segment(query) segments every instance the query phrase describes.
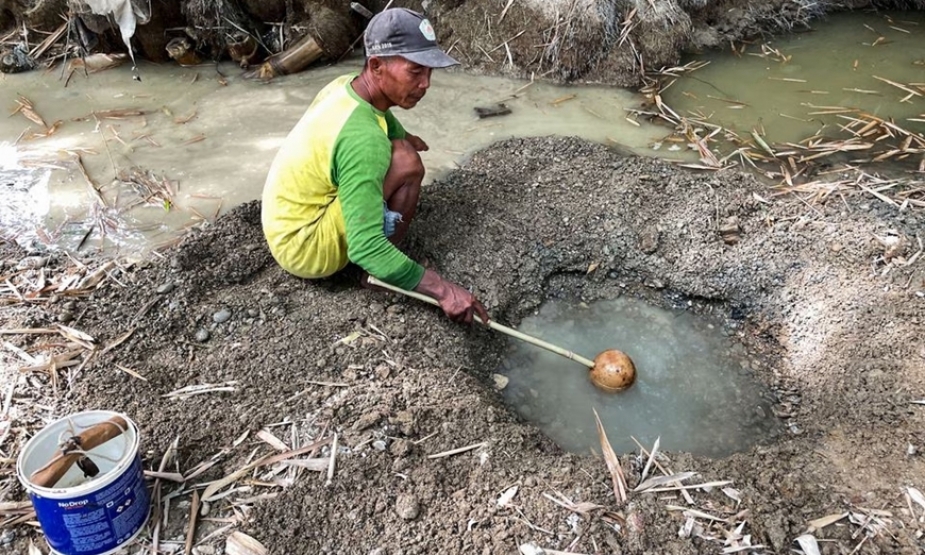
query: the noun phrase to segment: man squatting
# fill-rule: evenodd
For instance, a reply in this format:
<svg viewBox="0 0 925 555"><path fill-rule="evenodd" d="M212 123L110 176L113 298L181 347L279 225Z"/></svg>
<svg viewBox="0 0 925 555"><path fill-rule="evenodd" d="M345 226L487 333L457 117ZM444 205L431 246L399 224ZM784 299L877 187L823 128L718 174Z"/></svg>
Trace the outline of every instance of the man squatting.
<svg viewBox="0 0 925 555"><path fill-rule="evenodd" d="M415 215L425 170L419 152L429 148L421 138L406 131L390 110L395 105L407 110L415 107L429 88L433 68L445 68L459 63L439 49L431 23L420 14L402 8L388 9L372 17L365 34L366 61L361 73L340 76L322 89L284 142L271 165L262 196L262 225L271 253L282 268L297 276L310 279L327 277L343 269L350 261L362 268L365 273L393 285L433 297L452 320L470 323L477 314L485 323L490 319L484 307L469 291L417 263L398 249Z"/></svg>

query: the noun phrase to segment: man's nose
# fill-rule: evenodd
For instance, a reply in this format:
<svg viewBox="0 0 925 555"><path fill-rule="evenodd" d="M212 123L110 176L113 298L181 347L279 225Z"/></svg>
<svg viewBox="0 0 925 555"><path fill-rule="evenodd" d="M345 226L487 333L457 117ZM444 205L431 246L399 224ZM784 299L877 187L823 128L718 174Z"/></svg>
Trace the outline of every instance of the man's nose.
<svg viewBox="0 0 925 555"><path fill-rule="evenodd" d="M424 89L428 89L430 85L431 73L429 70L428 72L424 74L421 80L420 84L420 88Z"/></svg>

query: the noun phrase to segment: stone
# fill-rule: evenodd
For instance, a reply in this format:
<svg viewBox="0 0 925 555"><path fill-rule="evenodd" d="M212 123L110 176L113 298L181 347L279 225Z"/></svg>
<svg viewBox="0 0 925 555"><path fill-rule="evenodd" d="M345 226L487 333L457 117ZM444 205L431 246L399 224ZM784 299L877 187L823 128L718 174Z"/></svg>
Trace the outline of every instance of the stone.
<svg viewBox="0 0 925 555"><path fill-rule="evenodd" d="M505 376L498 374L493 374L492 376L496 390L504 390L508 386L509 382L509 378Z"/></svg>
<svg viewBox="0 0 925 555"><path fill-rule="evenodd" d="M738 217L734 216L729 216L724 222L720 224L719 229L720 234L724 242L728 245L735 245L740 241L741 230Z"/></svg>
<svg viewBox="0 0 925 555"><path fill-rule="evenodd" d="M166 294L172 292L176 287L174 283L170 282L161 285L155 290L159 294Z"/></svg>
<svg viewBox="0 0 925 555"><path fill-rule="evenodd" d="M405 521L411 521L418 517L420 512L420 507L418 499L413 494L400 494L396 500L395 509L398 516Z"/></svg>
<svg viewBox="0 0 925 555"><path fill-rule="evenodd" d="M33 269L39 269L43 267L47 264L47 258L42 257L38 256L29 256L20 260L16 267L16 268L20 270Z"/></svg>
<svg viewBox="0 0 925 555"><path fill-rule="evenodd" d="M393 460L391 470L396 473L401 473L407 470L411 465L413 461L409 458L397 458Z"/></svg>
<svg viewBox="0 0 925 555"><path fill-rule="evenodd" d="M644 285L651 288L660 290L665 288L666 286L664 281L660 279L656 278L651 278L644 281Z"/></svg>
<svg viewBox="0 0 925 555"><path fill-rule="evenodd" d="M659 233L657 229L651 229L644 232L640 238L640 250L645 254L651 254L658 250L659 237Z"/></svg>
<svg viewBox="0 0 925 555"><path fill-rule="evenodd" d="M396 415L393 423L398 424L400 431L403 435L410 436L414 435L415 427L415 422L414 415L409 411L399 411Z"/></svg>
<svg viewBox="0 0 925 555"><path fill-rule="evenodd" d="M374 412L367 413L361 416L352 426L353 430L358 431L362 431L371 427L378 423L382 416L378 411L372 411Z"/></svg>
<svg viewBox="0 0 925 555"><path fill-rule="evenodd" d="M246 312L247 316L251 318L257 318L259 315L259 311L258 311L254 309L248 309Z"/></svg>
<svg viewBox="0 0 925 555"><path fill-rule="evenodd" d="M372 442L372 447L378 451L384 452L387 448L387 445L385 441L380 439L381 440L376 440Z"/></svg>
<svg viewBox="0 0 925 555"><path fill-rule="evenodd" d="M212 318L214 323L220 324L228 321L231 317L231 311L224 308L213 314Z"/></svg>
<svg viewBox="0 0 925 555"><path fill-rule="evenodd" d="M17 535L15 531L9 528L0 533L0 545L8 545L12 543L16 540Z"/></svg>
<svg viewBox="0 0 925 555"><path fill-rule="evenodd" d="M383 548L376 548L369 552L369 555L388 555L388 552Z"/></svg>
<svg viewBox="0 0 925 555"><path fill-rule="evenodd" d="M376 376L381 380L384 380L389 378L391 374L391 369L389 365L385 364L381 364L376 367L375 372Z"/></svg>
<svg viewBox="0 0 925 555"><path fill-rule="evenodd" d="M74 315L71 311L67 311L58 315L57 320L62 323L66 323L70 322L74 319Z"/></svg>
<svg viewBox="0 0 925 555"><path fill-rule="evenodd" d="M200 343L208 341L210 338L210 332L206 329L202 328L197 331L195 335L195 340Z"/></svg>
<svg viewBox="0 0 925 555"><path fill-rule="evenodd" d="M414 448L414 444L410 441L401 439L392 442L389 450L392 455L396 457L405 457L411 454Z"/></svg>

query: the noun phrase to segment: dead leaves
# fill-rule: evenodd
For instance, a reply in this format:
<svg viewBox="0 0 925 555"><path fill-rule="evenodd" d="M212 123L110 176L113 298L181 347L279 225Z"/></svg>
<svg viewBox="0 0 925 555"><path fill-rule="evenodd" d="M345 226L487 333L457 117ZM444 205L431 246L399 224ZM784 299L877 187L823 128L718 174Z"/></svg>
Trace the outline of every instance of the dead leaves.
<svg viewBox="0 0 925 555"><path fill-rule="evenodd" d="M48 128L48 127L44 119L35 111L33 103L27 98L20 95L16 101L17 107L10 115L21 114L30 121L38 125L43 128Z"/></svg>
<svg viewBox="0 0 925 555"><path fill-rule="evenodd" d="M610 444L596 409L592 409L594 413L599 437L607 468L610 473L613 484L613 491L618 506L622 506L626 502L627 496L627 489L626 480L619 459Z"/></svg>
<svg viewBox="0 0 925 555"><path fill-rule="evenodd" d="M44 118L36 111L31 100L21 95L16 101L17 106L10 115L12 117L13 115L20 114L30 121L44 130L39 132L34 131L24 132L21 136L21 140L33 140L39 138L45 138L55 134L63 123L61 120L55 121L50 127L46 122Z"/></svg>
<svg viewBox="0 0 925 555"><path fill-rule="evenodd" d="M267 555L268 551L259 541L239 531L235 531L226 538L225 555Z"/></svg>

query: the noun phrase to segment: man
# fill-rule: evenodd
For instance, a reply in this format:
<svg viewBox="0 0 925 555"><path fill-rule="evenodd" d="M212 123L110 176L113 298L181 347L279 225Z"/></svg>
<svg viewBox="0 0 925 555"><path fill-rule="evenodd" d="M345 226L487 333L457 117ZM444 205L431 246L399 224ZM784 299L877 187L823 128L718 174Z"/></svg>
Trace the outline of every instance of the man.
<svg viewBox="0 0 925 555"><path fill-rule="evenodd" d="M423 293L436 299L446 314L455 321L471 322L476 314L486 323L489 316L480 302L467 290L414 262L397 248L415 214L425 170L418 152L429 148L421 138L406 132L390 110L394 106L411 109L422 99L430 85L432 69L447 67L459 63L439 49L431 23L420 14L400 7L381 12L371 19L365 35L366 63L360 75L347 75L336 79L319 92L274 159L263 192L262 217L263 230L274 258L284 269L297 276L310 279L331 276L352 261L370 275L398 287Z"/></svg>

